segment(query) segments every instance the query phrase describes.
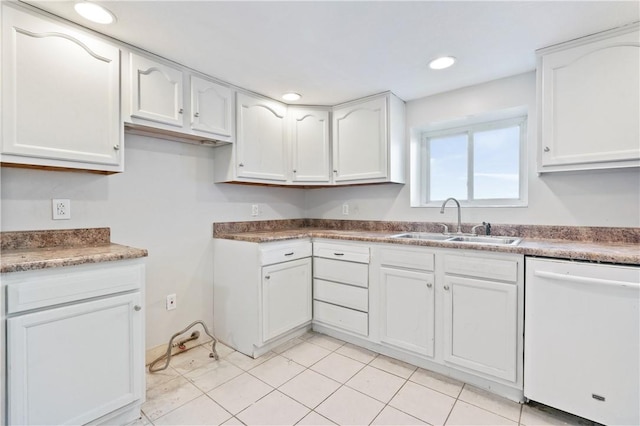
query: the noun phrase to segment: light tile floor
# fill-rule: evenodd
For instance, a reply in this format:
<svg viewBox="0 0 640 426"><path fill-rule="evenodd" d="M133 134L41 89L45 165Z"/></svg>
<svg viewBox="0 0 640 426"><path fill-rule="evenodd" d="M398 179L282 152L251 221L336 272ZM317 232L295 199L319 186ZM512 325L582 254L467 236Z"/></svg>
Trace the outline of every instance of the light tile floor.
<svg viewBox="0 0 640 426"><path fill-rule="evenodd" d="M147 402L142 406L143 417L131 426L150 425L425 425L577 425L594 426L592 422L544 406L522 405L454 380L321 334L310 332L254 360L221 344L217 346L220 357L217 361L208 357L210 345L204 345L173 357L169 369L156 373L147 373Z"/></svg>

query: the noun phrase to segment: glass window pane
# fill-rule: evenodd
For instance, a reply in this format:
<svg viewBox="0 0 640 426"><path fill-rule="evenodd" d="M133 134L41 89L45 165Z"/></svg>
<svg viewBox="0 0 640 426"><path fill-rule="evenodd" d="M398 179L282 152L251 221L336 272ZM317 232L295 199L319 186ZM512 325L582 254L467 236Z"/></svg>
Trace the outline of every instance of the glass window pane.
<svg viewBox="0 0 640 426"><path fill-rule="evenodd" d="M465 132L464 134L452 135L430 139L430 165L429 169L430 177L430 201L436 201L443 200L450 197L454 197L460 200L467 200L467 163L468 151L467 149L468 137Z"/></svg>
<svg viewBox="0 0 640 426"><path fill-rule="evenodd" d="M519 199L519 176L520 126L474 132L474 199Z"/></svg>

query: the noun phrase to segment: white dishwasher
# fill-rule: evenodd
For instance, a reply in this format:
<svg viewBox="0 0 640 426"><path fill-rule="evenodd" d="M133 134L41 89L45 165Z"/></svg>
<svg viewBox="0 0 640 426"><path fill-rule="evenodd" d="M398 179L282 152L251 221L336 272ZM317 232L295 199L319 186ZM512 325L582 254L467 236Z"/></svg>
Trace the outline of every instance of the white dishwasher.
<svg viewBox="0 0 640 426"><path fill-rule="evenodd" d="M612 425L640 425L640 267L607 265L546 259L526 258L524 393L526 398L602 423Z"/></svg>

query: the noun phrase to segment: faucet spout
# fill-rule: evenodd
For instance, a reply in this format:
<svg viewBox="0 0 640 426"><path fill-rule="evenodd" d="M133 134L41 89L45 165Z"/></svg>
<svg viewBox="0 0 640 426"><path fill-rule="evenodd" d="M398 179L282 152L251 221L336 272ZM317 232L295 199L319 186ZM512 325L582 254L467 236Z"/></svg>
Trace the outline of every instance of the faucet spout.
<svg viewBox="0 0 640 426"><path fill-rule="evenodd" d="M460 204L458 200L452 197L450 197L445 200L442 205L440 212L442 214L444 214L444 210L446 205L449 201L454 201L457 207L457 233L460 234L462 233L461 228L461 208Z"/></svg>

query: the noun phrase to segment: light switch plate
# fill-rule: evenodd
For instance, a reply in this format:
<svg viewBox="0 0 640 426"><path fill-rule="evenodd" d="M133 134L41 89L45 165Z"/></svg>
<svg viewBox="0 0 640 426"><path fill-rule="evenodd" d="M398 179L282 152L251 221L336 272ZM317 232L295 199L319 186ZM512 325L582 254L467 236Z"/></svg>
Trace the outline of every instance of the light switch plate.
<svg viewBox="0 0 640 426"><path fill-rule="evenodd" d="M70 205L70 199L52 199L52 216L53 220L67 220L71 218Z"/></svg>

